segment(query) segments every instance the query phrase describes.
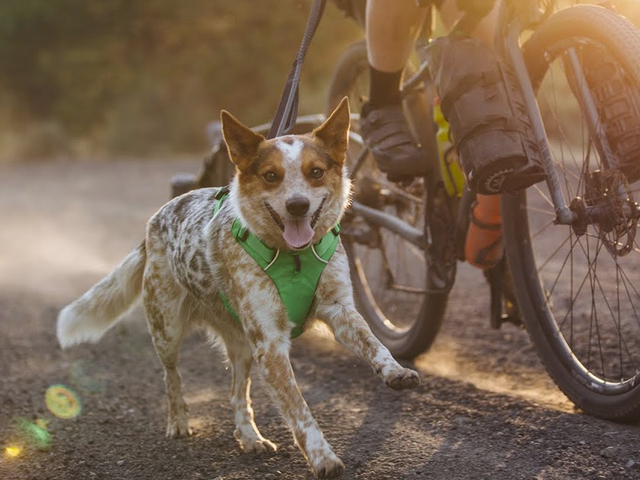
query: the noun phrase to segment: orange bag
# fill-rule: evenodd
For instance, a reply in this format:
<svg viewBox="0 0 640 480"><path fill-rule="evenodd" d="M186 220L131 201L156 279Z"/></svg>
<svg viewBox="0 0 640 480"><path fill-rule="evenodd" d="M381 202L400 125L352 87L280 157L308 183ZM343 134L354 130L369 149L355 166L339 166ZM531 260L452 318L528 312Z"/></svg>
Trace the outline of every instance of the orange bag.
<svg viewBox="0 0 640 480"><path fill-rule="evenodd" d="M503 234L500 207L500 195L482 195L478 194L476 203L472 206L470 222L465 247L465 256L467 261L478 268L485 269L491 268L498 264L504 255Z"/></svg>

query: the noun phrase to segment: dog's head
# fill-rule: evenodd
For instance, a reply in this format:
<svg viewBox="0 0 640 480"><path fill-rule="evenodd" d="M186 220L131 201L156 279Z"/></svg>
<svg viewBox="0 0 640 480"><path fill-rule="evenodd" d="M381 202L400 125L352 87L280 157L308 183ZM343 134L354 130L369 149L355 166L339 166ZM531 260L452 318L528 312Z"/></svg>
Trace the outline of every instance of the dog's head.
<svg viewBox="0 0 640 480"><path fill-rule="evenodd" d="M221 113L223 135L228 148L230 158L236 166L236 174L231 187L231 197L244 224L256 235L272 247L283 249L300 249L318 241L339 221L348 203L350 191L350 182L346 171L345 162L350 122L348 101L346 97L325 122L307 135L290 135L267 140L241 123L225 110Z"/></svg>

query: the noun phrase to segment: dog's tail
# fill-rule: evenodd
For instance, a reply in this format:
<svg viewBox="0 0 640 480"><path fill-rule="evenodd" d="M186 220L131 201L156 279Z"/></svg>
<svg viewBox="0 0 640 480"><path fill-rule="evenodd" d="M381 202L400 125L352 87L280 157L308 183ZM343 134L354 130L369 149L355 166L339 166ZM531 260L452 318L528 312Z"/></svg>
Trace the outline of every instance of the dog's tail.
<svg viewBox="0 0 640 480"><path fill-rule="evenodd" d="M105 332L114 325L121 316L130 308L141 292L146 255L145 243L143 241L137 248L130 253L113 271L74 302L63 308L59 314L57 322L57 335L60 345L64 348L87 341L95 342L100 339Z"/></svg>

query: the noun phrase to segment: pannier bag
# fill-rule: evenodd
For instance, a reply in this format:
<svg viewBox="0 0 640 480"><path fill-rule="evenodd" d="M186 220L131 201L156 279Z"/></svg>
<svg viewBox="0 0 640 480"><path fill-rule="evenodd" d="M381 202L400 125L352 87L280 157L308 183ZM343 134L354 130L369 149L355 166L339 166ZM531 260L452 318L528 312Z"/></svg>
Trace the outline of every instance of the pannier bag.
<svg viewBox="0 0 640 480"><path fill-rule="evenodd" d="M442 111L450 126L451 132L463 166L469 187L482 194L490 195L521 190L544 179L544 173L539 161L538 148L531 134L530 122L518 84L509 66L489 47L477 40L466 37L450 35L436 40L431 49L430 72L439 92Z"/></svg>

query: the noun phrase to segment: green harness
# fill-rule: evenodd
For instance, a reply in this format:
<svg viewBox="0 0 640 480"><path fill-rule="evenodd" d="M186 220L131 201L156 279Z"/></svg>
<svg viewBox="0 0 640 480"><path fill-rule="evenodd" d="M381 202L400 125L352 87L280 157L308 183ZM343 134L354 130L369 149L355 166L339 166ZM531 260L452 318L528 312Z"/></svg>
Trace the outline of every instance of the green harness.
<svg viewBox="0 0 640 480"><path fill-rule="evenodd" d="M239 220L235 219L232 225L231 232L235 239L267 274L275 284L286 309L290 321L295 324L291 332L291 338L295 338L303 333L303 326L312 305L319 280L322 273L337 248L339 237L340 228L338 224L317 243L302 250L289 251L283 252L279 250L270 248L257 237L242 226ZM229 193L228 188L224 187L215 196L217 200L214 210L215 217ZM231 305L223 291L218 292L226 309L235 320L240 322L240 318Z"/></svg>

